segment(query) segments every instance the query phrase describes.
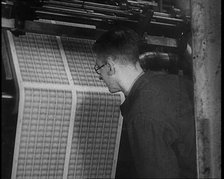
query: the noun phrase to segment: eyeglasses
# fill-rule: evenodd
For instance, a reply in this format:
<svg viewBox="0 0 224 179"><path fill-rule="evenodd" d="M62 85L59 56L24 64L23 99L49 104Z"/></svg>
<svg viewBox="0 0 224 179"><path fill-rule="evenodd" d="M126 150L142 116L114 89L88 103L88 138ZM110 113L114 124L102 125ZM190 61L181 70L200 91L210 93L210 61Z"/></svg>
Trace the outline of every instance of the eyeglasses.
<svg viewBox="0 0 224 179"><path fill-rule="evenodd" d="M95 72L100 75L100 72L97 71L99 70L107 64L104 64L100 66L96 65L94 67Z"/></svg>

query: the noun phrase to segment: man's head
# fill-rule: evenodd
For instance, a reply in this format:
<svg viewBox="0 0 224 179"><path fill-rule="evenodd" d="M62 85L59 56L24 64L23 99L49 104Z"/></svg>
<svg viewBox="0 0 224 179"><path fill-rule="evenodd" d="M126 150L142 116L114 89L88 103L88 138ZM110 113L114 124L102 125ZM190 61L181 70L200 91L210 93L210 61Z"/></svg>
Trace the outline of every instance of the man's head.
<svg viewBox="0 0 224 179"><path fill-rule="evenodd" d="M127 79L127 75L137 68L139 68L139 51L138 47L139 41L139 37L135 31L124 27L120 27L109 31L105 33L97 40L93 46L93 51L96 53L97 57L95 68L96 72L99 74L101 79L103 79L109 89L109 91L113 93L115 92L122 91L122 87L124 79Z"/></svg>

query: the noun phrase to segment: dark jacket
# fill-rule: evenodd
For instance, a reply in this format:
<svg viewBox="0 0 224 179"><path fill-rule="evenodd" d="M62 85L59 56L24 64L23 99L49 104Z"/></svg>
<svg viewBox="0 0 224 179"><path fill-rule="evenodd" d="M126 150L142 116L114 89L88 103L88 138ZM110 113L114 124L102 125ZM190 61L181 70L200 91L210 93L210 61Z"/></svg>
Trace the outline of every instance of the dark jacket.
<svg viewBox="0 0 224 179"><path fill-rule="evenodd" d="M194 117L193 92L193 87L190 81L185 80L184 78L176 75L170 75L162 73L148 71L140 77L137 80L132 87L130 92L121 106L121 111L125 125L127 129L131 151L134 161L137 173L137 177L142 178L196 178L196 157L195 134Z"/></svg>

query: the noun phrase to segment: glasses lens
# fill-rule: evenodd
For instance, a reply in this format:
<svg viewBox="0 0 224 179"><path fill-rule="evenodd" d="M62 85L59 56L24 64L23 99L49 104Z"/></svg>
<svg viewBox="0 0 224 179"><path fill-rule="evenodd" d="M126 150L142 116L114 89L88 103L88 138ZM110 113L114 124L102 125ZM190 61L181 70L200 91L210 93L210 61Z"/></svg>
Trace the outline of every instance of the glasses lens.
<svg viewBox="0 0 224 179"><path fill-rule="evenodd" d="M95 65L94 68L97 74L101 74L97 71L100 69L106 65L107 64L103 64L102 66Z"/></svg>
<svg viewBox="0 0 224 179"><path fill-rule="evenodd" d="M98 69L99 71L99 66L95 65L94 68L95 72L98 74L99 74Z"/></svg>

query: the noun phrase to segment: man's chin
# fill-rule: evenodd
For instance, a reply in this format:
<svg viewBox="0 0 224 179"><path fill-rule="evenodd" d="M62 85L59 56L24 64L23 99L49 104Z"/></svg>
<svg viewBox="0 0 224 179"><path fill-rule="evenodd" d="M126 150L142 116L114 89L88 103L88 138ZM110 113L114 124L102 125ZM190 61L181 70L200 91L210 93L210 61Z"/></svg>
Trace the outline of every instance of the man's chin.
<svg viewBox="0 0 224 179"><path fill-rule="evenodd" d="M110 93L116 93L121 91L117 89L108 89Z"/></svg>

